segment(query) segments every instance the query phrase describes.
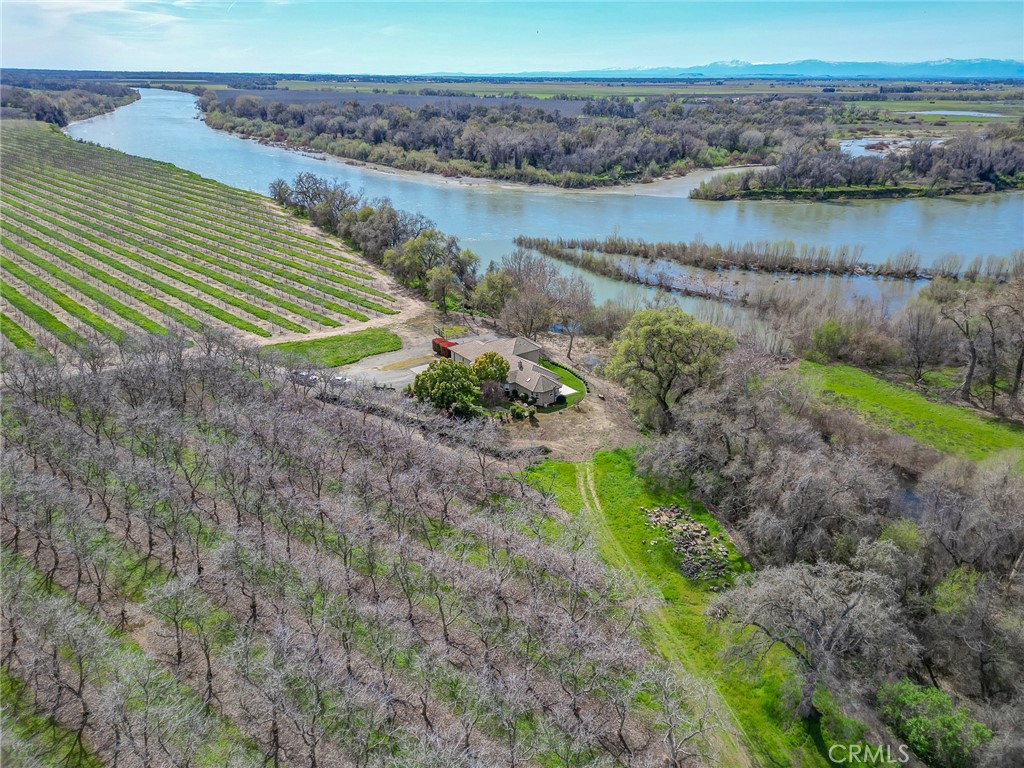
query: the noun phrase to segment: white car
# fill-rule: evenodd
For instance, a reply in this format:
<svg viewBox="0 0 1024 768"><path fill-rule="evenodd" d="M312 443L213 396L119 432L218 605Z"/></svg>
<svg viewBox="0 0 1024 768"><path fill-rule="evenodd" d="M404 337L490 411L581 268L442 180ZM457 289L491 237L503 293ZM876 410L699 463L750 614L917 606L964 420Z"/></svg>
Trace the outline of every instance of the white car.
<svg viewBox="0 0 1024 768"><path fill-rule="evenodd" d="M306 387L311 387L315 385L319 382L319 376L313 372L307 371L292 371L290 374L290 378L293 383Z"/></svg>

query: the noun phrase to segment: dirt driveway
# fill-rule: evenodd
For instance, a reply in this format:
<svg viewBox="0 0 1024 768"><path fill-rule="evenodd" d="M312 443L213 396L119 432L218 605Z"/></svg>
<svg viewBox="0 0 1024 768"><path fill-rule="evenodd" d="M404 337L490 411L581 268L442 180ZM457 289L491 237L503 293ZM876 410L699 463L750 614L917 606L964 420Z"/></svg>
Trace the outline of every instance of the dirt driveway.
<svg viewBox="0 0 1024 768"><path fill-rule="evenodd" d="M592 391L583 400L571 407L548 414L538 414L528 421L514 422L509 426L516 448L542 444L550 448L552 458L570 461L581 461L589 459L595 451L629 447L643 440L643 436L626 408L626 395L621 388L592 374L586 377Z"/></svg>

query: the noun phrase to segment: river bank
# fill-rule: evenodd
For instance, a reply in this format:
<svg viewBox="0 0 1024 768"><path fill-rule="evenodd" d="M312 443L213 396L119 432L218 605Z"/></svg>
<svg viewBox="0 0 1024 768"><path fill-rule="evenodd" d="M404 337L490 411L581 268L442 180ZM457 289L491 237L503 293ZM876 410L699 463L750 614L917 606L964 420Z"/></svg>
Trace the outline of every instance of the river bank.
<svg viewBox="0 0 1024 768"><path fill-rule="evenodd" d="M979 182L957 187L926 185L897 185L890 187L859 186L839 187L827 187L823 189L796 188L792 189L754 189L704 190L698 187L690 193L693 199L712 201L801 201L805 202L862 199L875 200L954 196L970 196L1024 190L1024 180L1015 184L1001 188L985 182Z"/></svg>
<svg viewBox="0 0 1024 768"><path fill-rule="evenodd" d="M619 181L605 185L566 187L551 184L509 180L486 176L448 175L441 173L401 168L318 151L311 147L249 136L206 124L209 129L264 146L298 154L303 157L322 162L337 162L348 166L444 186L449 185L471 188L488 188L514 190L532 190L563 193L612 194L643 196L684 196L704 182L725 174L750 169L767 169L772 166L749 164L708 168L696 168L677 175L663 175L649 180Z"/></svg>

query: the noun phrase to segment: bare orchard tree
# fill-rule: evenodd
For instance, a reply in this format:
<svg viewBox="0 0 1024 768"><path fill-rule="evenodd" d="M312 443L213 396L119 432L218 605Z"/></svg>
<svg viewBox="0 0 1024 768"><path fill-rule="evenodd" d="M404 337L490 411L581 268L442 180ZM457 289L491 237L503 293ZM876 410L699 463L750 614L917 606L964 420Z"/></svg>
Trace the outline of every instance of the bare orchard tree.
<svg viewBox="0 0 1024 768"><path fill-rule="evenodd" d="M902 669L917 653L918 645L901 614L891 581L879 574L857 571L832 562L810 565L798 564L780 568L768 568L715 600L708 609L709 616L745 631L734 650L748 660L761 661L772 647L780 645L790 651L799 667L802 681L797 713L804 719L820 717L812 701L819 684L834 683L850 677L871 678L888 671Z"/></svg>
<svg viewBox="0 0 1024 768"><path fill-rule="evenodd" d="M714 702L712 691L707 684L689 676L684 676L669 665L660 665L648 670L645 676L657 708L655 724L662 737L667 765L671 768L684 768L698 762L714 763L712 740L714 732L721 727L718 717L718 708Z"/></svg>

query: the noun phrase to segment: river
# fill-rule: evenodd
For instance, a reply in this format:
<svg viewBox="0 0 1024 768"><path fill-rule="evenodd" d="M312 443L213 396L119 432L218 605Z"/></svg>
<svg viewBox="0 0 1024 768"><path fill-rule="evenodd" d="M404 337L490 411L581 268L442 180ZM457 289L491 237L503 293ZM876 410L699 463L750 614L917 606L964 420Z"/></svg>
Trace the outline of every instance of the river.
<svg viewBox="0 0 1024 768"><path fill-rule="evenodd" d="M679 241L700 237L709 242L738 242L750 240L791 240L799 244L862 246L865 260L876 264L909 249L920 255L923 266L954 252L966 261L975 256L1004 256L1024 246L1024 192L961 197L810 203L777 201L723 202L689 200L687 195L700 176L637 186L590 191L574 191L483 182L462 183L437 177L354 166L333 158L321 159L212 130L196 117L195 98L184 93L142 88L142 99L108 114L73 124L65 130L70 136L137 155L165 161L227 184L266 194L271 180L280 177L290 180L303 170L342 181L370 197L390 197L397 207L423 213L478 254L485 265L510 251L515 235L585 237L602 237L613 233L654 241ZM846 278L841 281L845 294L885 298L898 305L914 291L913 284L869 278ZM643 290L592 276L598 300Z"/></svg>

